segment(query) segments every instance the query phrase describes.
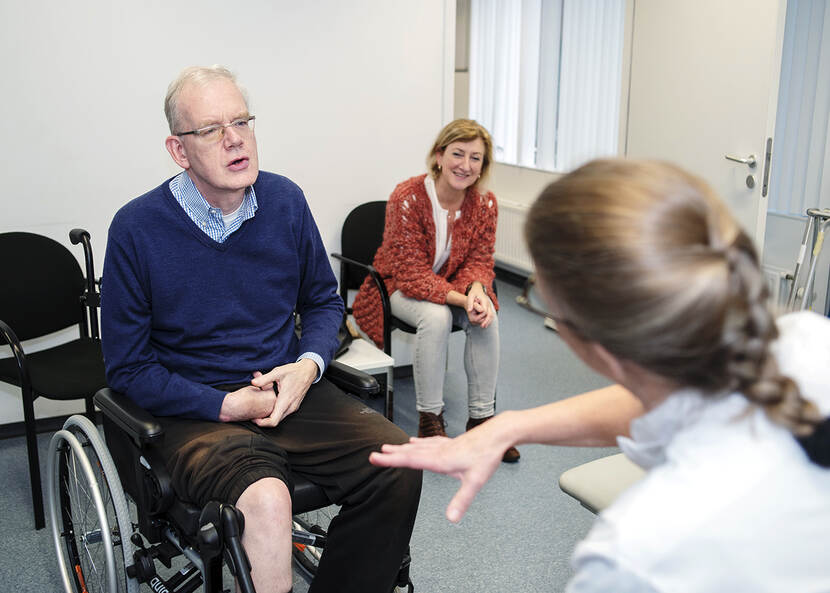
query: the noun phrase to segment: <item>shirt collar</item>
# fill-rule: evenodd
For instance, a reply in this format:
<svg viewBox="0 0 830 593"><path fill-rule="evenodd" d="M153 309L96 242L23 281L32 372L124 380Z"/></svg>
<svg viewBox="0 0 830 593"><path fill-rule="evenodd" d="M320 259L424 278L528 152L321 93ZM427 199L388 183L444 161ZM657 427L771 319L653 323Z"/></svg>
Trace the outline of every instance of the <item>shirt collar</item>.
<svg viewBox="0 0 830 593"><path fill-rule="evenodd" d="M677 391L668 396L664 401L643 415L632 420L630 427L631 438L621 436L617 438L618 445L628 458L645 469L650 469L665 462L667 458L667 449L676 436L687 428L701 421L720 423L733 419L746 409L749 404L747 400L738 393L726 394L705 394L698 389L685 388Z"/></svg>
<svg viewBox="0 0 830 593"><path fill-rule="evenodd" d="M252 185L246 188L238 216L231 228L224 228L221 209L211 206L201 194L185 170L172 179L169 185L170 189L177 201L196 225L214 239L221 242L245 221L253 217L258 207L255 191Z"/></svg>

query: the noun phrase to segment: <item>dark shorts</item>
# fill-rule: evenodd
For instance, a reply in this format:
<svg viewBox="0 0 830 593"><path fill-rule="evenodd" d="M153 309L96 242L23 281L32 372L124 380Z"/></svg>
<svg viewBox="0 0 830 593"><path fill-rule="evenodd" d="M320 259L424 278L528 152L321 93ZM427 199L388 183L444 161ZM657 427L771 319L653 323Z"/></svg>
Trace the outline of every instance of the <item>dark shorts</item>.
<svg viewBox="0 0 830 593"><path fill-rule="evenodd" d="M261 428L251 422L226 423L168 417L159 419L165 430L164 442L161 447L177 494L180 498L200 506L211 500L235 503L246 488L262 478L272 477L282 480L293 493L293 477L298 474L323 487L330 500L337 503L355 487L370 479L381 470L368 463L369 452L379 450L382 443L404 443L410 438L401 429L361 402L343 393L323 378L311 387L298 410L285 418L275 428Z"/></svg>

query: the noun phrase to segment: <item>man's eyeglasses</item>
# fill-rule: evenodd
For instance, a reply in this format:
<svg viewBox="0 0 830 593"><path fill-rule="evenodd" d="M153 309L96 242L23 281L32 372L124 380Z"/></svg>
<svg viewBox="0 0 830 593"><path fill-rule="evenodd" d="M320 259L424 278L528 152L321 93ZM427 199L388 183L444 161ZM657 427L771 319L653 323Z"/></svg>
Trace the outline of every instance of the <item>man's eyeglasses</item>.
<svg viewBox="0 0 830 593"><path fill-rule="evenodd" d="M245 117L236 119L227 124L214 124L190 131L175 133L176 136L194 135L195 136L209 142L218 142L224 135L226 128L231 128L241 135L246 136L254 130L255 115L250 115Z"/></svg>

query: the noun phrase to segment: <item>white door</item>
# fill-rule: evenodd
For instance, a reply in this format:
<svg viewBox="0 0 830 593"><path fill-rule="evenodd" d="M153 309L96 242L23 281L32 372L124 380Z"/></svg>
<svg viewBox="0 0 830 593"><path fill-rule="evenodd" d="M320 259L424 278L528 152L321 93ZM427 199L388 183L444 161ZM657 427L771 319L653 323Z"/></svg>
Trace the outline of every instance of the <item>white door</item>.
<svg viewBox="0 0 830 593"><path fill-rule="evenodd" d="M626 154L632 157L656 158L671 161L706 179L727 202L745 229L761 249L767 210L766 186L769 174L768 139L772 138L775 122L786 0L634 0L632 51ZM744 159L754 156L755 166L727 160L726 155Z"/></svg>

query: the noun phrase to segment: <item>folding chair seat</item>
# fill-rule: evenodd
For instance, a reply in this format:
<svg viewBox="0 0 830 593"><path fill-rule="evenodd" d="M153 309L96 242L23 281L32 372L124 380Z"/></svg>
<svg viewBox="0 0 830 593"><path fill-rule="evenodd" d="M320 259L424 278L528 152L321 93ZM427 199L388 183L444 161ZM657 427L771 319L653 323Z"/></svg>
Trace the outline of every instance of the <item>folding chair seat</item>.
<svg viewBox="0 0 830 593"><path fill-rule="evenodd" d="M577 500L586 508L596 514L608 507L619 495L645 475L645 471L640 467L629 460L624 454L620 453L601 458L575 467L566 471L560 476L559 483L560 489Z"/></svg>

